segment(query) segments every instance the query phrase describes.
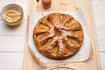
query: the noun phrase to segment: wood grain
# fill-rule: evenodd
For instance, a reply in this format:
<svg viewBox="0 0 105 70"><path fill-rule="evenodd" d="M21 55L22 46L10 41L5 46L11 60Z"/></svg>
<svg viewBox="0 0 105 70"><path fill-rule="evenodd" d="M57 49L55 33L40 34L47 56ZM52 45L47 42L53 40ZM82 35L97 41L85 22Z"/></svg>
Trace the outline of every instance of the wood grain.
<svg viewBox="0 0 105 70"><path fill-rule="evenodd" d="M91 5L91 0L77 0L77 6L82 9L84 15L88 24L87 24L90 34L90 36L92 44L91 48L93 48L91 50L93 51L90 59L84 62L68 63L70 64L64 65L59 65L65 67L67 67L65 66L72 68L76 70L100 70L99 56L98 56L97 41L95 31L94 23L93 18L92 5L91 7L92 3ZM34 58L29 50L28 45L27 47L27 42L26 45L25 53L24 66L24 70L37 70L41 69L41 70L44 68L40 67L40 66ZM57 10L60 9L60 11L65 11L66 8L66 12L68 10L67 6L64 7L67 7L63 10L62 9L62 8L55 9ZM31 9L30 7L31 11L33 7L32 6L34 2L31 3ZM44 10L40 8L41 9L37 11L44 11L46 10ZM53 10L54 12L53 8L51 9L46 11L52 11ZM61 1L61 0L58 0L58 1L56 2L61 3ZM70 3L72 2L68 2L66 3ZM43 69L45 70L49 69L47 68L48 69ZM54 0L52 1L56 1L56 0ZM64 1L66 0L62 0L63 1ZM57 6L59 5L58 3ZM61 7L60 5L59 7ZM35 4L34 5L35 7ZM34 9L35 11L35 8Z"/></svg>

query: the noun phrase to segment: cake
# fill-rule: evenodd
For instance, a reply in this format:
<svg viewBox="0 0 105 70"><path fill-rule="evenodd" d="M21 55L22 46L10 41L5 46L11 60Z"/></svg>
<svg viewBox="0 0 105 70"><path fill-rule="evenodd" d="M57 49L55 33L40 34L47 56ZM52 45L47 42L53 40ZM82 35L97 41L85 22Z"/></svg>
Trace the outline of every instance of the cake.
<svg viewBox="0 0 105 70"><path fill-rule="evenodd" d="M33 39L35 46L41 54L47 57L52 59L59 60L69 58L76 54L78 52L82 45L84 37L83 29L80 23L70 15L68 14L57 13L53 13L48 15L47 15L41 18L37 23L33 30Z"/></svg>

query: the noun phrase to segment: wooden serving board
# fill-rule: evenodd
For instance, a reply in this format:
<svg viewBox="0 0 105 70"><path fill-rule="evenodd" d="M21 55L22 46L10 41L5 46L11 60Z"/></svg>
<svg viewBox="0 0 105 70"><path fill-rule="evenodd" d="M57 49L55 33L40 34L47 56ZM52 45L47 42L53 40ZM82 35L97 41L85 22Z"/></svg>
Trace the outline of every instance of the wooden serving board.
<svg viewBox="0 0 105 70"><path fill-rule="evenodd" d="M29 8L28 21L27 27L26 40L26 46L25 51L24 62L23 69L26 70L100 70L100 65L98 52L97 45L97 41L95 31L95 29L93 17L92 5L91 0L78 0L74 2L74 0L52 0L53 7L50 7L52 8L46 10L42 8L41 4L36 5L38 4L34 1L36 0L30 0ZM27 42L28 40L28 28L29 24L30 12L33 10L38 12L39 11L44 12L49 11L47 12L62 11L60 12L65 11L69 11L77 9L77 7L82 9L84 15L87 22L87 26L90 34L91 44L91 46L90 59L89 59L86 61L82 62L68 63L64 65L56 66L57 68L55 69L54 67L48 68L44 68L40 66L31 53L30 48L29 50ZM68 68L65 67L70 67ZM72 7L74 8L71 8ZM70 69L71 68L73 69Z"/></svg>

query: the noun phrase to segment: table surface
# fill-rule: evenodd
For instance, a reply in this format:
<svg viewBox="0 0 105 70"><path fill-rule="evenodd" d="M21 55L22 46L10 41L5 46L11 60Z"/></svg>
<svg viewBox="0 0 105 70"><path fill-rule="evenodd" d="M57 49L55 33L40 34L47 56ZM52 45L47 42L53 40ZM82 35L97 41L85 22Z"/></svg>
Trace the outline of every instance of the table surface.
<svg viewBox="0 0 105 70"><path fill-rule="evenodd" d="M2 8L6 5L10 3L16 3L22 6L24 11L24 18L23 23L16 28L11 28L9 27L5 24L4 23L1 19L0 17L0 70L22 70L23 66L24 53L25 45L25 35L27 20L27 15L28 5L29 1L27 0L1 0L0 3L0 12ZM101 65L101 69L104 70L105 70L105 46L104 48L105 42L104 44L105 40L105 23L104 25L105 21L105 0L92 0L93 6L94 17L96 29L97 38L98 42L99 53Z"/></svg>

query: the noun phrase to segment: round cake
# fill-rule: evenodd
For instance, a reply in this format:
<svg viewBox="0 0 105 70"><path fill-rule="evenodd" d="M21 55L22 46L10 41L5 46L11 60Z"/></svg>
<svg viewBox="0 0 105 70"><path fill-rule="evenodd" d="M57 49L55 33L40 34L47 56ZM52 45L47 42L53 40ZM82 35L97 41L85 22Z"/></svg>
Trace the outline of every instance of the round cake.
<svg viewBox="0 0 105 70"><path fill-rule="evenodd" d="M84 37L84 35L82 27L80 23L70 15L68 14L57 13L53 13L51 14L50 14L41 18L37 23L35 27L34 26L33 35L33 40L36 46L36 47L40 53L49 58L54 59L59 59L57 60L62 59L69 58L76 54L79 50L82 44Z"/></svg>

